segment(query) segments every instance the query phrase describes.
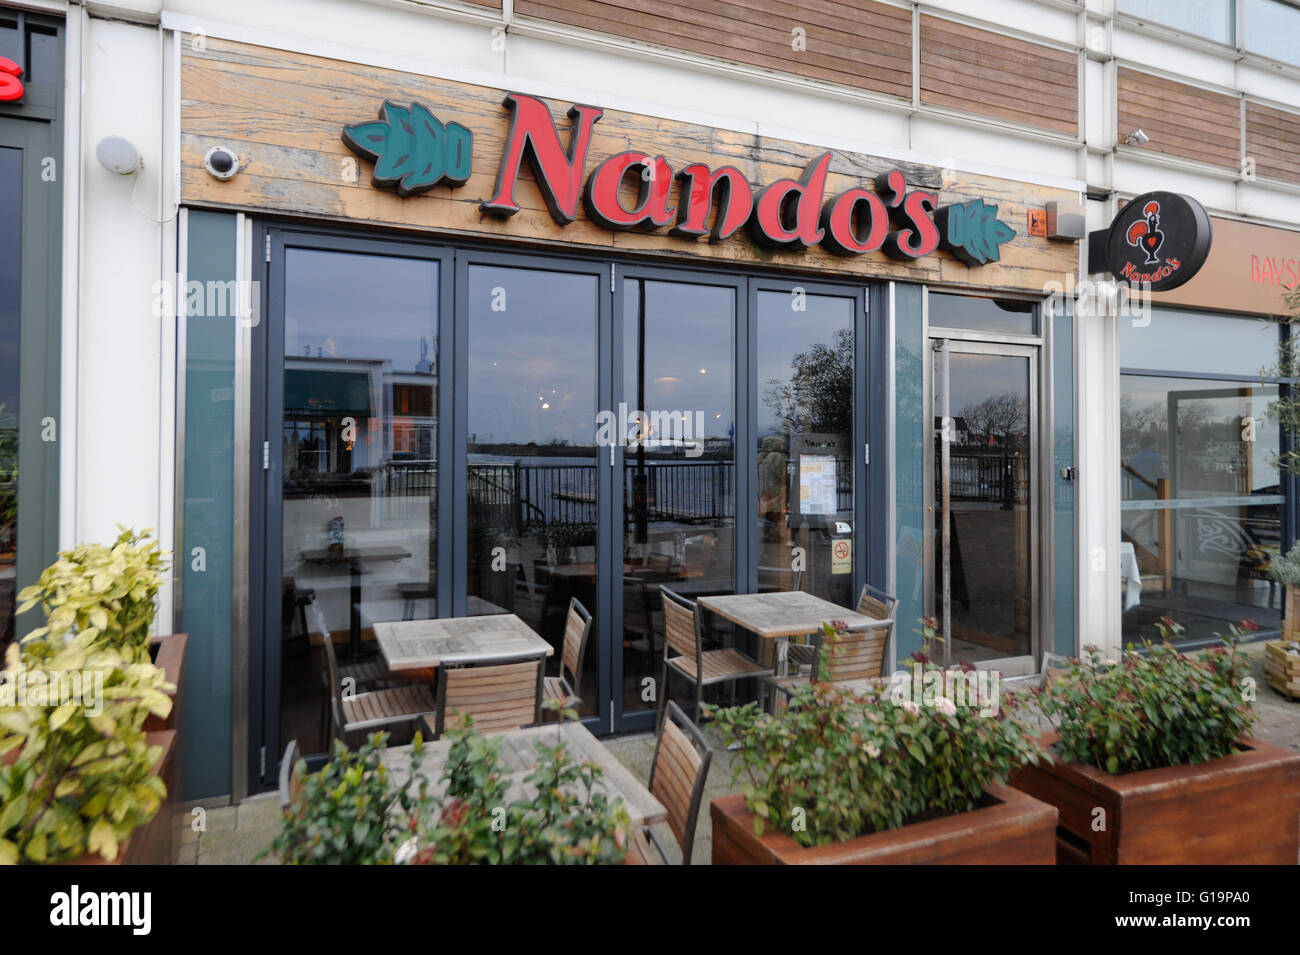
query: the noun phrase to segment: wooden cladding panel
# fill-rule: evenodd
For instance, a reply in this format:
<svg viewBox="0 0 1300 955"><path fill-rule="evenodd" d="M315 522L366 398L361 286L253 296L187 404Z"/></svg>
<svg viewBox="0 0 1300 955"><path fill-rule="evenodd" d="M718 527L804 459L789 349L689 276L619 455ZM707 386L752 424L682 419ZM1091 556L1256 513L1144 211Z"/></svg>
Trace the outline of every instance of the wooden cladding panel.
<svg viewBox="0 0 1300 955"><path fill-rule="evenodd" d="M906 98L911 96L911 26L909 10L870 2L843 3L830 0L692 0L688 2L662 2L658 0L516 0L516 14L756 67Z"/></svg>
<svg viewBox="0 0 1300 955"><path fill-rule="evenodd" d="M182 83L183 201L193 205L278 212L391 228L592 250L636 251L693 262L755 264L788 270L1041 292L1046 282L1059 281L1076 267L1077 246L1026 236L1027 211L1051 200L1078 201L1076 192L963 173L946 182L937 168L833 150L827 195L865 183L887 169L902 168L910 185L939 191L942 204L984 198L1018 234L1001 248L1001 261L970 270L946 252L902 263L880 253L841 257L820 246L801 251L760 248L742 230L723 242L689 241L660 232L610 232L583 216L563 227L551 218L525 164L515 194L522 210L506 220L480 212L479 204L491 196L508 123L501 90L209 38L204 51L185 48ZM473 130L474 146L471 176L462 187L441 186L405 199L370 184L372 167L349 152L340 138L343 125L373 119L384 99L424 102L442 121L456 120ZM815 146L608 109L594 128L587 166L589 172L604 158L629 148L663 153L675 170L694 162L736 166L756 190L778 179L799 176L808 162L824 150ZM213 143L226 143L241 154L241 172L227 183L204 173L202 156ZM564 142L569 136L568 102L547 101Z"/></svg>
<svg viewBox="0 0 1300 955"><path fill-rule="evenodd" d="M1140 128L1151 138L1142 148L1215 165L1237 168L1240 162L1240 108L1239 99L1121 67L1118 72L1118 136L1121 141L1134 130Z"/></svg>
<svg viewBox="0 0 1300 955"><path fill-rule="evenodd" d="M1246 103L1246 157L1255 160L1255 170L1257 175L1300 183L1300 115L1252 103Z"/></svg>
<svg viewBox="0 0 1300 955"><path fill-rule="evenodd" d="M1078 61L1075 54L986 31L929 15L920 18L920 77L921 101L926 104L963 111L1074 135L1078 128Z"/></svg>

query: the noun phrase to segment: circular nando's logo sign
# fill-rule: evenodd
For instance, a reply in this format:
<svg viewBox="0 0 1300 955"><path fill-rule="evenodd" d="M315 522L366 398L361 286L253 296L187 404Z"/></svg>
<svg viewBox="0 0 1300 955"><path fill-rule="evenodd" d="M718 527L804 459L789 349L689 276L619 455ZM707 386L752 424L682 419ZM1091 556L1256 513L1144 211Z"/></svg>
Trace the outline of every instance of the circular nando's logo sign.
<svg viewBox="0 0 1300 955"><path fill-rule="evenodd" d="M1208 256L1212 240L1212 230L1209 216L1199 202L1189 197L1169 192L1151 192L1135 198L1120 211L1111 226L1107 240L1108 257L1112 273L1121 281L1133 285L1150 285L1152 291L1166 291L1179 287L1195 275Z"/></svg>

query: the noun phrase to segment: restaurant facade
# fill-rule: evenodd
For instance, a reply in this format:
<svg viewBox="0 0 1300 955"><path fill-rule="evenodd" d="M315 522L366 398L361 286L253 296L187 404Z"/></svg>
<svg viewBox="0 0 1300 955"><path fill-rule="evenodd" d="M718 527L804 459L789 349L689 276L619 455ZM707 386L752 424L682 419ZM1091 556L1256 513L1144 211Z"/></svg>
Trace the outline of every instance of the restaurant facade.
<svg viewBox="0 0 1300 955"><path fill-rule="evenodd" d="M0 104L0 156L24 163L19 262L46 281L15 280L22 393L12 420L20 457L13 581L28 583L61 545L111 537L115 524L154 528L175 562L156 626L188 635L186 797L222 801L272 786L286 741L322 752L328 735L324 640L353 664L367 660L380 622L512 613L558 648L572 598L594 616L581 679L581 716L599 733L647 731L653 722L664 641L659 585L687 596L802 590L851 608L866 583L900 598L888 666L920 647L920 618L938 619L948 659L1030 676L1045 657L1150 636L1160 616L1175 616L1197 641L1246 616L1276 630L1282 606L1266 564L1294 540L1291 478L1279 476L1274 456L1287 449L1270 406L1287 384L1259 369L1277 361L1279 296L1294 284L1300 197L1287 169L1212 174L1204 157L1133 155L1126 95L1173 82L1159 67L1134 63L1187 52L1185 42L1106 4L1012 0L972 13L955 3L819 4L814 16L784 4L746 4L748 41L723 11L666 3L657 18L607 3L333 3L326 15L300 3L121 3L0 6L0 27L53 30L60 64L51 91ZM1206 262L1192 281L1147 299L1106 286L1089 239L1160 189L1201 200L1215 218ZM1300 118L1260 95L1278 137L1300 139ZM43 108L56 147L19 143ZM767 655L752 636L718 625L709 635ZM33 75L42 46L23 39L15 65ZM1168 247L1145 258L1178 269L1170 211ZM1180 147L1139 111L1149 141ZM37 186L47 153L63 175ZM1269 195L1273 215L1248 207Z"/></svg>

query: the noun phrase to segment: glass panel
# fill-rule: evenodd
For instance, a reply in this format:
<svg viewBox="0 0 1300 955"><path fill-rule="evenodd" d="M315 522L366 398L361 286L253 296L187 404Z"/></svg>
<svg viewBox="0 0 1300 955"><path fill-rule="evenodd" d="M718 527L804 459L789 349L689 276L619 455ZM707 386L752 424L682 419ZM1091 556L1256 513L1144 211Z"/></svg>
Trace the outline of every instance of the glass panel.
<svg viewBox="0 0 1300 955"><path fill-rule="evenodd" d="M1234 0L1118 0L1118 10L1189 33L1227 44L1233 44L1235 8Z"/></svg>
<svg viewBox="0 0 1300 955"><path fill-rule="evenodd" d="M6 645L15 635L17 548L19 373L21 312L20 306L22 199L22 150L0 147L0 659Z"/></svg>
<svg viewBox="0 0 1300 955"><path fill-rule="evenodd" d="M1245 0L1244 15L1245 48L1254 53L1293 64L1300 64L1300 10L1291 5L1273 0Z"/></svg>
<svg viewBox="0 0 1300 955"><path fill-rule="evenodd" d="M438 263L425 260L290 248L286 253L283 430L280 440L283 463L282 740L296 738L307 753L325 748L321 733L325 704L321 626L332 635L341 663L374 662L373 623L433 615L437 533L437 333ZM358 691L366 673L358 667Z"/></svg>
<svg viewBox="0 0 1300 955"><path fill-rule="evenodd" d="M181 578L181 631L189 635L187 668L191 675L184 690L185 720L185 797L195 799L229 793L232 743L231 697L234 510L235 357L236 323L231 296L215 296L216 315L202 310L186 317L183 436L182 519L178 528L178 552L188 556L173 563ZM227 283L236 275L236 215L191 209L188 219L187 281ZM196 562L194 548L202 548L202 562Z"/></svg>
<svg viewBox="0 0 1300 955"><path fill-rule="evenodd" d="M931 328L956 328L980 331L1032 335L1038 332L1036 309L1032 303L936 293L930 292L929 297L929 324Z"/></svg>
<svg viewBox="0 0 1300 955"><path fill-rule="evenodd" d="M1120 559L1123 584L1123 632L1125 642L1157 637L1153 624L1166 615L1186 627L1185 640L1202 640L1228 632L1228 624L1249 617L1268 629L1279 626L1283 588L1267 578L1268 564L1281 548L1283 496L1273 461L1280 448L1280 430L1268 407L1279 396L1276 384L1124 375L1121 380L1122 536Z"/></svg>
<svg viewBox="0 0 1300 955"><path fill-rule="evenodd" d="M514 612L556 648L547 673L557 673L562 651L564 625L570 599L576 597L593 616L596 610L598 464L595 432L598 388L597 337L600 285L595 275L477 265L469 267L468 465L467 484L468 545L467 590L469 615ZM598 640L589 639L579 693L583 716L597 712Z"/></svg>
<svg viewBox="0 0 1300 955"><path fill-rule="evenodd" d="M1228 374L1256 377L1262 367L1275 364L1277 360L1278 328L1272 324L1254 319L1162 307L1151 309L1149 325L1135 325L1133 320L1120 320L1121 367L1132 369Z"/></svg>
<svg viewBox="0 0 1300 955"><path fill-rule="evenodd" d="M951 352L948 361L949 470L947 476L950 498L949 547L951 626L950 661L979 661L1032 653L1032 589L1030 495L1031 388L1030 361L1025 357ZM935 500L941 502L943 433L943 352L935 352ZM943 560L941 507L935 506L936 554L940 565L936 568L934 615L942 620Z"/></svg>
<svg viewBox="0 0 1300 955"><path fill-rule="evenodd" d="M895 552L898 605L895 631L896 655L899 660L921 647L916 631L916 621L930 612L925 605L925 551L927 487L924 479L927 414L923 394L926 341L923 335L921 286L901 283L894 287L895 335L894 345L895 381L895 499L896 529Z"/></svg>
<svg viewBox="0 0 1300 955"><path fill-rule="evenodd" d="M1075 516L1077 480L1066 480L1061 473L1063 468L1075 466L1074 321L1070 302L1065 301L1053 319L1053 482L1055 489L1053 508L1054 535L1053 586L1054 652L1068 656L1076 653L1075 618Z"/></svg>
<svg viewBox="0 0 1300 955"><path fill-rule="evenodd" d="M623 713L655 708L656 701L642 698L643 679L658 679L662 652L662 609L658 586L664 583L688 598L735 591L735 457L734 350L737 301L733 288L671 282L627 280L624 301L623 402L630 420L639 420L624 432L635 437L624 453L623 602ZM674 682L681 702L693 701L683 681Z"/></svg>
<svg viewBox="0 0 1300 955"><path fill-rule="evenodd" d="M810 294L796 300L789 292L761 291L757 295L758 367L757 449L758 543L758 591L801 589L846 606L854 606L852 538L853 506L853 468L849 450L853 432L854 300L848 297Z"/></svg>

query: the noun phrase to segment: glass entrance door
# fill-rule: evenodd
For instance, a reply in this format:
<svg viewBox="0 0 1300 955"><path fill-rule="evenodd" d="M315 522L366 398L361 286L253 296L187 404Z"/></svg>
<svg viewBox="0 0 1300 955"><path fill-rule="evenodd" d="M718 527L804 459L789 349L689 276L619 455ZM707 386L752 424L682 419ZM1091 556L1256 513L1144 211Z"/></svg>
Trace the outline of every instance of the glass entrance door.
<svg viewBox="0 0 1300 955"><path fill-rule="evenodd" d="M1007 675L1032 672L1038 651L1038 541L1037 350L1033 347L936 338L932 343L933 479L931 487L935 561L930 612L938 621L944 640L944 663L996 664Z"/></svg>

